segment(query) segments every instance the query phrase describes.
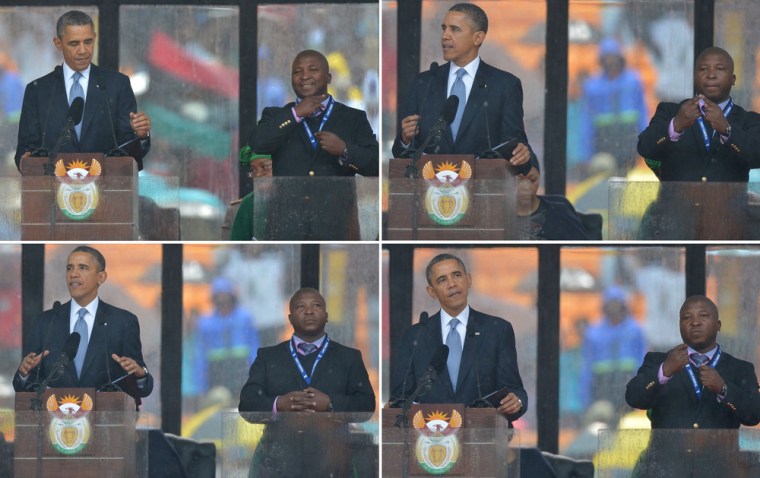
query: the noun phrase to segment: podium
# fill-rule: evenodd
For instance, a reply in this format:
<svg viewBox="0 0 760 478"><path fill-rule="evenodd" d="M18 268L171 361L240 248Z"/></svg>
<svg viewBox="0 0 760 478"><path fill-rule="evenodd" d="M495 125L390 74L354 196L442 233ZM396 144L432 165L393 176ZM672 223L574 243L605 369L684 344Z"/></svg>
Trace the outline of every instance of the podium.
<svg viewBox="0 0 760 478"><path fill-rule="evenodd" d="M135 240L138 234L138 190L136 161L130 157L105 157L100 153L58 153L51 168L48 158L27 158L21 162L22 183L21 192L22 221L21 228L21 240L26 241L61 240L66 241L105 240Z"/></svg>
<svg viewBox="0 0 760 478"><path fill-rule="evenodd" d="M417 163L417 179L407 178L407 171L413 159L391 159L389 167L389 203L386 240L482 240L529 239L529 214L518 216L517 210L529 210L530 200L528 196L518 194L518 183L525 180L519 180L508 173L506 159L476 159L471 155L424 155Z"/></svg>
<svg viewBox="0 0 760 478"><path fill-rule="evenodd" d="M461 404L416 404L411 406L407 416L409 424L407 446L404 439L405 430L397 425L397 418L402 409L386 408L382 409L382 427L383 477L429 477L432 473L424 468L431 465L437 468L434 474L444 476L473 477L519 477L519 460L509 452L511 447L517 447L513 429L509 428L507 419L491 408L466 408ZM408 450L408 475L403 471L404 455ZM439 440L431 430L437 428L441 431ZM420 418L425 419L427 430L422 430ZM443 438L456 436L456 444ZM461 415L462 421L458 424L454 411ZM435 423L434 420L443 420L447 425ZM446 415L444 419L435 414L441 412ZM446 465L448 459L454 459L455 463Z"/></svg>
<svg viewBox="0 0 760 478"><path fill-rule="evenodd" d="M36 393L17 393L15 400L15 437L14 476L20 477L51 476L100 477L104 476L129 478L146 476L147 466L147 446L138 446L136 435L136 414L134 400L123 392L97 392L93 389L77 388L47 389L42 395L42 411L32 411L29 406Z"/></svg>

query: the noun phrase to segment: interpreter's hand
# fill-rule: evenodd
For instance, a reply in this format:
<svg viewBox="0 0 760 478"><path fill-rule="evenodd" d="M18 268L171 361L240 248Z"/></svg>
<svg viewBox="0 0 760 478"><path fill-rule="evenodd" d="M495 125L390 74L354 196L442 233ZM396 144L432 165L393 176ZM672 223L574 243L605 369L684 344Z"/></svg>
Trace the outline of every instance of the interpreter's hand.
<svg viewBox="0 0 760 478"><path fill-rule="evenodd" d="M23 377L27 377L32 370L39 365L42 359L49 354L49 350L46 350L41 353L37 354L33 352L28 354L23 358L21 363L18 369L19 374Z"/></svg>
<svg viewBox="0 0 760 478"><path fill-rule="evenodd" d="M329 396L323 392L317 389L312 387L307 387L304 391L313 401L313 411L328 411L330 406L331 400Z"/></svg>
<svg viewBox="0 0 760 478"><path fill-rule="evenodd" d="M729 123L728 122L724 115L721 107L700 94L698 97L702 99L704 103L703 105L704 117L705 121L710 124L711 127L718 132L725 134L725 131Z"/></svg>
<svg viewBox="0 0 760 478"><path fill-rule="evenodd" d="M699 106L699 95L682 103L676 116L675 116L673 125L676 132L681 133L695 122L701 114Z"/></svg>
<svg viewBox="0 0 760 478"><path fill-rule="evenodd" d="M662 366L663 374L667 377L671 377L685 367L689 363L688 350L688 346L685 344L680 344L670 351L669 351L666 359Z"/></svg>
<svg viewBox="0 0 760 478"><path fill-rule="evenodd" d="M328 153L335 156L341 155L347 147L345 142L340 137L333 133L328 131L320 131L315 133L315 136L318 141L321 148Z"/></svg>
<svg viewBox="0 0 760 478"><path fill-rule="evenodd" d="M149 116L145 113L141 112L135 113L130 112L130 126L137 136L141 139L147 138L150 130L150 120Z"/></svg>
<svg viewBox="0 0 760 478"><path fill-rule="evenodd" d="M304 98L295 106L295 110L297 115L302 118L308 117L316 111L321 108L321 104L328 96L323 94L322 95L310 96Z"/></svg>
<svg viewBox="0 0 760 478"><path fill-rule="evenodd" d="M411 115L402 119L401 126L402 130L401 133L401 137L402 143L406 145L410 144L412 140L418 133L418 124L420 119L420 115Z"/></svg>
<svg viewBox="0 0 760 478"><path fill-rule="evenodd" d="M519 413L523 406L520 400L514 392L509 392L500 402L500 406L496 409L502 413L511 415Z"/></svg>
<svg viewBox="0 0 760 478"><path fill-rule="evenodd" d="M725 382L717 370L708 364L704 364L699 369L699 377L701 384L716 394L719 393Z"/></svg>
<svg viewBox="0 0 760 478"><path fill-rule="evenodd" d="M276 403L277 411L281 411L285 412L290 411L309 411L313 405L314 400L307 397L305 392L301 390L297 390L278 397Z"/></svg>
<svg viewBox="0 0 760 478"><path fill-rule="evenodd" d="M527 145L519 142L513 151L512 156L509 161L512 166L518 166L526 163L530 160L530 156L531 152Z"/></svg>
<svg viewBox="0 0 760 478"><path fill-rule="evenodd" d="M144 368L140 365L133 359L126 357L121 357L116 354L112 354L112 359L116 361L122 368L126 372L130 374L134 374L136 378L140 379L146 376Z"/></svg>

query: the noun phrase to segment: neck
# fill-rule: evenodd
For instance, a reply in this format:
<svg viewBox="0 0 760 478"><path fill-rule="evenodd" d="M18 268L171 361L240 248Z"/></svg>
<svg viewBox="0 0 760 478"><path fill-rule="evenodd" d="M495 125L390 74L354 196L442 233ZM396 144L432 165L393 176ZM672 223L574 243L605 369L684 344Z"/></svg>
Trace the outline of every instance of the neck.
<svg viewBox="0 0 760 478"><path fill-rule="evenodd" d="M466 305L462 307L457 309L450 309L443 307L442 308L444 311L452 317L458 317L458 316L466 307Z"/></svg>
<svg viewBox="0 0 760 478"><path fill-rule="evenodd" d="M690 345L691 348L698 352L703 354L713 349L717 346L717 342L713 342L713 343L699 347L692 345Z"/></svg>
<svg viewBox="0 0 760 478"><path fill-rule="evenodd" d="M306 342L313 342L319 339L325 335L324 331L322 329L322 331L312 334L298 333L294 333L295 336L302 340Z"/></svg>

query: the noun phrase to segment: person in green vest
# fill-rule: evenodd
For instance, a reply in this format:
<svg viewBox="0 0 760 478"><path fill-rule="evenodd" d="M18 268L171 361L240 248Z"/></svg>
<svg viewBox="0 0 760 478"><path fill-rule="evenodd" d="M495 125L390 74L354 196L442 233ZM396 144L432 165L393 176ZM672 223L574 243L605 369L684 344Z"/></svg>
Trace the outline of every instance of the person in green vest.
<svg viewBox="0 0 760 478"><path fill-rule="evenodd" d="M264 232L265 226L263 214L256 215L258 219L254 225L254 204L253 191L241 199L235 217L230 234L230 241L248 241L256 239L257 235L260 239ZM250 146L245 146L240 153L240 162L248 165L250 169L249 176L254 180L260 177L272 177L272 160L270 155L265 155L257 154L251 150ZM266 207L265 203L259 206Z"/></svg>

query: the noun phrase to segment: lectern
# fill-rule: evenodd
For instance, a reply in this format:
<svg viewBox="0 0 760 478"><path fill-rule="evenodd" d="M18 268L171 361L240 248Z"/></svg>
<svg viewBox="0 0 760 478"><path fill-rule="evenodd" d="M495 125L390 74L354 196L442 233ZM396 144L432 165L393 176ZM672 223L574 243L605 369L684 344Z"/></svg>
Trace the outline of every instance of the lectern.
<svg viewBox="0 0 760 478"><path fill-rule="evenodd" d="M138 234L138 190L136 161L130 157L105 157L100 153L59 153L51 164L48 158L27 158L21 162L22 186L21 196L22 214L22 240L59 240L68 241L97 240L135 240Z"/></svg>
<svg viewBox="0 0 760 478"><path fill-rule="evenodd" d="M29 406L36 393L17 393L15 401L15 436L14 477L52 476L91 477L135 477L144 475L144 470L138 463L148 464L144 450L137 452L135 431L136 425L136 415L134 399L121 392L98 392L94 389L80 388L47 389L42 395L42 411L32 411Z"/></svg>
<svg viewBox="0 0 760 478"><path fill-rule="evenodd" d="M518 180L508 173L506 159L476 159L471 155L423 155L416 164L410 159L391 159L389 173L389 200L387 240L484 240L529 239L529 215L519 216L516 211L528 209L530 197L518 194ZM417 178L411 178L409 173L414 173ZM520 206L527 200L527 206Z"/></svg>

